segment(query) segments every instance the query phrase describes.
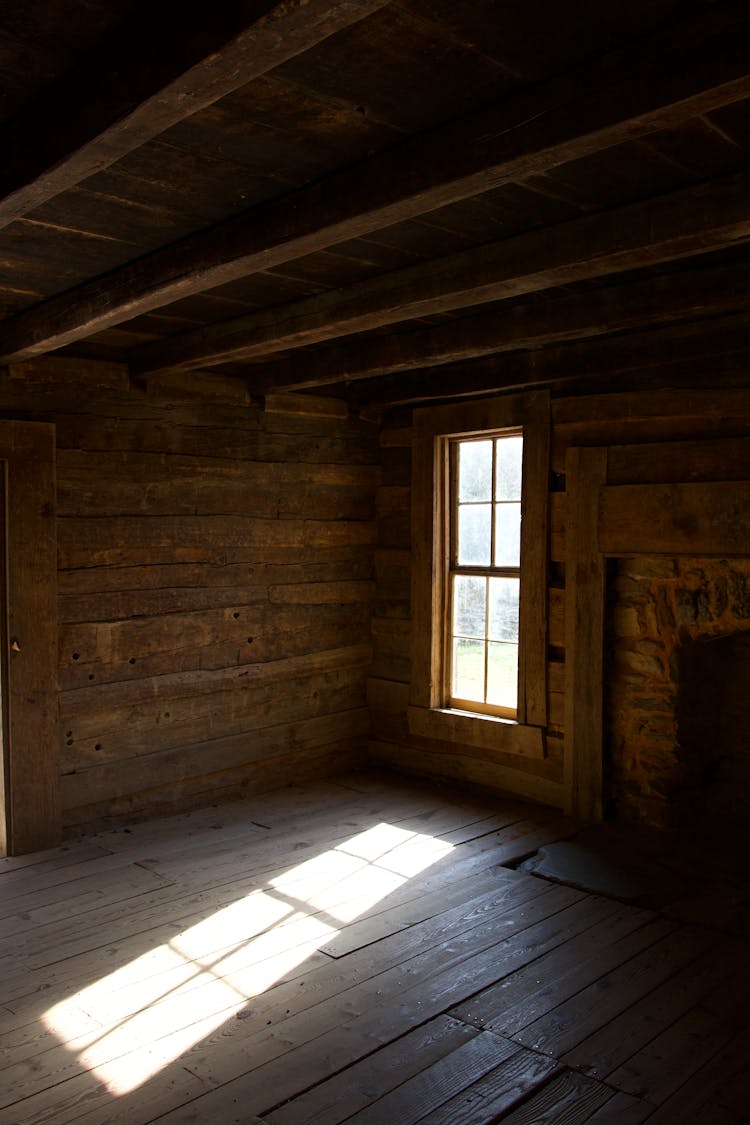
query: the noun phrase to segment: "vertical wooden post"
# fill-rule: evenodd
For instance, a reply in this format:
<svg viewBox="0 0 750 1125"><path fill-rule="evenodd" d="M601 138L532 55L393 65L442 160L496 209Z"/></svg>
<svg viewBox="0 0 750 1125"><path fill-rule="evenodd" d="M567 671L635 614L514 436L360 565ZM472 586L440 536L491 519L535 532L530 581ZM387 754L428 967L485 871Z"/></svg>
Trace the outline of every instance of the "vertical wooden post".
<svg viewBox="0 0 750 1125"><path fill-rule="evenodd" d="M439 477L445 455L444 444L437 442L429 425L422 425L419 417L415 424L412 451L412 502L411 525L412 577L411 704L428 708L441 706L443 702L443 685L436 671L441 668L440 654L443 638L443 567L446 535ZM415 495L423 501L417 505L414 499Z"/></svg>
<svg viewBox="0 0 750 1125"><path fill-rule="evenodd" d="M8 800L10 789L8 711L8 670L7 665L8 647L8 626L7 615L8 597L7 574L7 463L4 459L0 463L0 857L9 854L9 843L12 837L11 824L11 811Z"/></svg>
<svg viewBox="0 0 750 1125"><path fill-rule="evenodd" d="M519 722L540 727L547 725L547 622L549 530L550 448L550 413L549 394L542 392L529 397L529 420L524 422L524 473L522 502L521 557L522 561L519 647Z"/></svg>
<svg viewBox="0 0 750 1125"><path fill-rule="evenodd" d="M582 819L597 821L602 819L603 760L603 663L606 560L599 549L598 534L600 490L606 481L607 449L573 447L568 450L566 468L567 513L566 524L566 593L565 616L566 668L565 722L565 777L570 813Z"/></svg>
<svg viewBox="0 0 750 1125"><path fill-rule="evenodd" d="M2 641L7 672L3 701L4 843L6 854L21 854L49 847L59 841L59 758L57 708L57 561L55 523L55 453L54 426L41 423L0 422L0 455L6 463L5 550L5 627Z"/></svg>

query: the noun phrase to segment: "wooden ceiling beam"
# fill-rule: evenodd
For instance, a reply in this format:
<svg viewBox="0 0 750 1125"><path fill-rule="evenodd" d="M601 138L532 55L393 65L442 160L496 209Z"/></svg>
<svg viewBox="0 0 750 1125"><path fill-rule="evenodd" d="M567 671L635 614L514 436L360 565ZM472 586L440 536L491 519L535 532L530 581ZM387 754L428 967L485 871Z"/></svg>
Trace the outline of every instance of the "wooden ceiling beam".
<svg viewBox="0 0 750 1125"><path fill-rule="evenodd" d="M373 408L415 405L444 398L458 398L538 386L562 385L572 382L591 383L637 373L652 381L654 368L658 366L662 382L704 374L712 383L717 377L735 374L746 376L750 359L748 344L749 319L746 312L695 323L683 322L649 330L529 350L498 354L488 357L370 378L352 384L348 397L354 409L367 411Z"/></svg>
<svg viewBox="0 0 750 1125"><path fill-rule="evenodd" d="M412 320L659 264L729 246L750 239L750 171L464 251L269 310L265 310L133 350L131 366L136 375L164 369L189 369L247 360Z"/></svg>
<svg viewBox="0 0 750 1125"><path fill-rule="evenodd" d="M494 306L487 311L434 327L360 339L265 366L259 365L257 377L250 374L251 389L259 393L301 390L355 381L526 349L545 347L688 319L695 320L747 308L750 303L750 266L744 263L699 269L565 296L509 306Z"/></svg>
<svg viewBox="0 0 750 1125"><path fill-rule="evenodd" d="M255 0L251 3L223 2L195 6L172 0L155 14L153 4L137 10L95 54L59 80L0 129L0 228L30 212L45 201L99 171L178 122L385 5L390 0Z"/></svg>
<svg viewBox="0 0 750 1125"><path fill-rule="evenodd" d="M743 0L731 0L656 35L523 91L501 103L411 139L296 192L265 203L48 300L8 321L0 334L0 351L6 358L23 359L68 344L165 304L431 211L664 128L750 96L750 64L744 45L750 32L750 12Z"/></svg>

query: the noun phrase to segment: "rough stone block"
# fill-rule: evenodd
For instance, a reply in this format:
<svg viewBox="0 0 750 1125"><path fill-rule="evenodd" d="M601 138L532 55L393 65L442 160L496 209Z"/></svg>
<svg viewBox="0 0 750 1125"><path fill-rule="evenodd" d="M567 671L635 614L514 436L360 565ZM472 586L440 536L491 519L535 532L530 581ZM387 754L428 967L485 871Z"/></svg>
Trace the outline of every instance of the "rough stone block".
<svg viewBox="0 0 750 1125"><path fill-rule="evenodd" d="M690 590L676 589L675 594L678 621L682 626L690 626L695 625L697 618L697 612L695 592Z"/></svg>
<svg viewBox="0 0 750 1125"><path fill-rule="evenodd" d="M676 573L676 564L674 559L658 557L638 557L630 559L623 560L620 569L620 573L634 579L651 579L655 578L666 579L674 578Z"/></svg>
<svg viewBox="0 0 750 1125"><path fill-rule="evenodd" d="M638 649L633 650L626 650L618 652L616 661L618 666L624 670L639 673L645 676L650 676L660 679L664 677L664 669L661 661L656 656Z"/></svg>
<svg viewBox="0 0 750 1125"><path fill-rule="evenodd" d="M655 612L658 625L662 628L673 629L676 624L675 617L667 590L662 587L657 589L655 597Z"/></svg>
<svg viewBox="0 0 750 1125"><path fill-rule="evenodd" d="M750 619L750 576L732 570L729 576L728 583L730 604L733 614L740 619Z"/></svg>
<svg viewBox="0 0 750 1125"><path fill-rule="evenodd" d="M613 617L613 625L615 636L624 638L629 637L637 637L641 635L641 628L639 623L638 612L634 607L623 606L616 608Z"/></svg>

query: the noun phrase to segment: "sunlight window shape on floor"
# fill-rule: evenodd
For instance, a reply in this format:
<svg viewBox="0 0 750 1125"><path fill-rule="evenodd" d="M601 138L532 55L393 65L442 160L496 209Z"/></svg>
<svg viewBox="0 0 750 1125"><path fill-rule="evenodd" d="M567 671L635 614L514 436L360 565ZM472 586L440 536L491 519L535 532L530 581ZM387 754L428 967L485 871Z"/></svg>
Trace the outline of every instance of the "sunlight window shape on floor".
<svg viewBox="0 0 750 1125"><path fill-rule="evenodd" d="M270 989L307 962L340 932L340 927L362 917L400 887L453 850L451 843L382 822L320 855L296 865L189 926L172 934L161 944L52 1006L44 1015L44 1024L76 1058L70 1072L89 1071L116 1097L130 1093L248 1007L249 1001Z"/></svg>

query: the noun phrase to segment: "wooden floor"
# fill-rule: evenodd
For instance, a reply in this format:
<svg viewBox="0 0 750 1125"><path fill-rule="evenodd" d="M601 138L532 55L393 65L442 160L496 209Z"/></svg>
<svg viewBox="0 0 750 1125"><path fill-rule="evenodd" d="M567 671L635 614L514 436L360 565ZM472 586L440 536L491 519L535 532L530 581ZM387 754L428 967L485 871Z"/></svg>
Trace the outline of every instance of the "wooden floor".
<svg viewBox="0 0 750 1125"><path fill-rule="evenodd" d="M747 939L721 930L701 891L679 909L642 909L512 869L544 844L573 835L577 826L550 812L504 800L477 798L369 774L327 782L92 837L46 853L0 861L0 944L4 960L0 995L0 1123L248 1123L452 1123L701 1123L750 1121L750 986Z"/></svg>

